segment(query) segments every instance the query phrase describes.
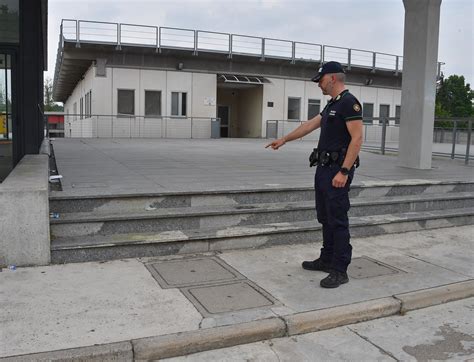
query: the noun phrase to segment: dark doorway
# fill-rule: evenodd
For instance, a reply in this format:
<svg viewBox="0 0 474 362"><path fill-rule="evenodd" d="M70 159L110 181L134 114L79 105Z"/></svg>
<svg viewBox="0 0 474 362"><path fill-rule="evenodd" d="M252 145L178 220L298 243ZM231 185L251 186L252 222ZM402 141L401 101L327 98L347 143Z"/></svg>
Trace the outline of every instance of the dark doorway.
<svg viewBox="0 0 474 362"><path fill-rule="evenodd" d="M229 111L229 106L218 106L218 118L220 118L220 137L222 138L226 138L230 136L229 131L229 115L230 109Z"/></svg>
<svg viewBox="0 0 474 362"><path fill-rule="evenodd" d="M3 181L13 168L13 157L14 137L15 133L13 129L15 125L16 114L15 110L16 98L13 93L15 87L14 64L15 64L14 53L5 50L0 48L0 182Z"/></svg>

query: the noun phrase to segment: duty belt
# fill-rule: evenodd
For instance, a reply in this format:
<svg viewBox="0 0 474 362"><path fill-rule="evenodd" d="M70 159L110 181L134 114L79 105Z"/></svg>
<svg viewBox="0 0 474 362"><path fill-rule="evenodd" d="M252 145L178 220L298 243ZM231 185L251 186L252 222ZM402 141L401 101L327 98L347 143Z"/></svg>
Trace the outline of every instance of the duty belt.
<svg viewBox="0 0 474 362"><path fill-rule="evenodd" d="M326 166L334 164L339 164L337 165L342 166L347 151L345 148L338 151L331 151L319 150L315 147L309 157L310 167L315 165ZM354 165L356 168L359 167L360 163L359 157L358 155Z"/></svg>

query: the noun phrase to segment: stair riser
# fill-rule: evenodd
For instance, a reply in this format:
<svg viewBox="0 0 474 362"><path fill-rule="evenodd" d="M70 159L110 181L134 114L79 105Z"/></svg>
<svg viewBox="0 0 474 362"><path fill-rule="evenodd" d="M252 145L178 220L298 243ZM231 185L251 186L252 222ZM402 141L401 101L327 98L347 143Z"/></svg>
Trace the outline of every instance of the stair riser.
<svg viewBox="0 0 474 362"><path fill-rule="evenodd" d="M172 195L160 197L129 197L80 199L50 200L50 212L66 213L71 212L89 212L93 211L114 212L126 212L143 211L148 208L173 208L197 206L228 205L247 205L251 204L308 201L314 200L314 192L311 188L304 190L288 190L265 192L245 192L218 194L184 195ZM355 186L350 190L351 198L360 197L374 197L449 193L458 192L474 192L474 183L464 184L434 185L405 185L365 187Z"/></svg>
<svg viewBox="0 0 474 362"><path fill-rule="evenodd" d="M236 237L217 239L175 242L171 243L123 245L65 250L51 250L52 263L64 263L121 259L121 258L144 257L196 253L211 251L216 251L262 247L300 243L315 242L315 256L317 256L322 237L319 229L317 230L306 230L276 233L268 235ZM417 221L404 221L380 225L362 224L351 226L351 237L364 237L403 232L474 224L474 215L467 216L458 216Z"/></svg>
<svg viewBox="0 0 474 362"><path fill-rule="evenodd" d="M184 217L176 217L156 219L123 220L100 222L68 223L51 225L52 238L95 235L104 235L128 233L135 233L158 232L174 230L184 230L206 228L220 228L275 223L315 220L316 214L314 208L295 210L286 210L275 212L268 212L236 214ZM474 198L457 200L423 201L378 205L353 205L349 213L350 216L363 216L400 213L474 207Z"/></svg>

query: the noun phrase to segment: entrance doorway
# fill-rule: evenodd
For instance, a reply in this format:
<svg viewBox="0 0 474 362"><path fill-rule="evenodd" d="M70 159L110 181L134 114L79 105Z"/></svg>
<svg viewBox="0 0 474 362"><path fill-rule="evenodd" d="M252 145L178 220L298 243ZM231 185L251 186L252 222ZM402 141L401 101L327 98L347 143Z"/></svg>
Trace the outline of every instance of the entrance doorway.
<svg viewBox="0 0 474 362"><path fill-rule="evenodd" d="M3 181L13 168L13 156L14 128L13 130L14 120L16 115L14 111L15 107L15 97L12 96L12 91L13 71L12 66L14 64L14 54L1 49L0 50L0 182Z"/></svg>
<svg viewBox="0 0 474 362"><path fill-rule="evenodd" d="M228 106L223 106L219 105L217 115L219 119L220 117L220 136L221 138L225 138L230 137L229 128L229 119L230 119L229 115L230 111L230 107Z"/></svg>

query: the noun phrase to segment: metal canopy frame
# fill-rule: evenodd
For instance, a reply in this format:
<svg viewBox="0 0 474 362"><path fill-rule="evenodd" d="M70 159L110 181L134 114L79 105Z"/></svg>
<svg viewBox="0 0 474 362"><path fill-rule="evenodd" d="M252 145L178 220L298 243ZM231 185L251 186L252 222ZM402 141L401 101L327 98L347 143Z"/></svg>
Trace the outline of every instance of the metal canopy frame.
<svg viewBox="0 0 474 362"><path fill-rule="evenodd" d="M226 74L218 74L218 78L219 80L223 80L224 83L234 83L247 84L262 85L265 83L269 83L269 81L263 77L251 76L242 75Z"/></svg>

